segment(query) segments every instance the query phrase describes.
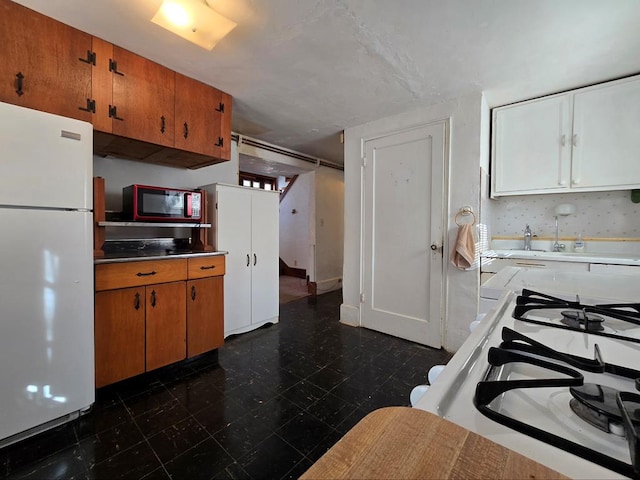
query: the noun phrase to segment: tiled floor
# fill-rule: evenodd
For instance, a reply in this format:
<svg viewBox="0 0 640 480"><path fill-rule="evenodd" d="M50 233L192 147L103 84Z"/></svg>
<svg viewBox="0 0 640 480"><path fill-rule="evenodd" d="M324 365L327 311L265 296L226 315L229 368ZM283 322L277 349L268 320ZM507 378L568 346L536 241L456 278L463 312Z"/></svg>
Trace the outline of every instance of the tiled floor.
<svg viewBox="0 0 640 480"><path fill-rule="evenodd" d="M379 407L408 404L409 392L414 385L425 382L426 373L431 365L445 362L449 354L369 330L344 326L338 322L341 292L319 295L314 305L303 299L282 305L279 324L229 339L219 353L219 366L215 365L215 355L205 356L99 390L93 411L80 419L0 451L0 478L57 479L180 479L245 478L261 479L296 478L366 414Z"/></svg>

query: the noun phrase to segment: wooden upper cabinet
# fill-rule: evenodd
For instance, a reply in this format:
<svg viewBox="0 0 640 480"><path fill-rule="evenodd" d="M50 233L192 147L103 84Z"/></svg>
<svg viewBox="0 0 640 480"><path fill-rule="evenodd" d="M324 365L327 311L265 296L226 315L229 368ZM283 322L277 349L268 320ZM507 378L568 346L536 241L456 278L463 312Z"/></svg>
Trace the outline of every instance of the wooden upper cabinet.
<svg viewBox="0 0 640 480"><path fill-rule="evenodd" d="M91 36L8 0L0 0L0 85L0 101L90 122L92 114L87 107L87 102L91 97L91 65L89 56L91 52Z"/></svg>
<svg viewBox="0 0 640 480"><path fill-rule="evenodd" d="M212 87L180 74L176 73L175 119L176 127L175 147L194 152L216 157L220 157L220 150L224 143L221 130L221 123L224 107L222 107L222 92Z"/></svg>
<svg viewBox="0 0 640 480"><path fill-rule="evenodd" d="M160 145L170 147L174 147L174 107L175 73L169 69L119 47L113 45L113 58L111 64L111 72L113 76L113 93L111 110L112 130L114 134Z"/></svg>

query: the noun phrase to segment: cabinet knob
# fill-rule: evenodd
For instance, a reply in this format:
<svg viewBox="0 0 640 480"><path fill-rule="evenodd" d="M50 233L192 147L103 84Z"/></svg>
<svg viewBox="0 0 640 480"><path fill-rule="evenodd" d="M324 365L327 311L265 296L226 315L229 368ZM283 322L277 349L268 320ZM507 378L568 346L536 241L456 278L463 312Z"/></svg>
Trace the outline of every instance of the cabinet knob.
<svg viewBox="0 0 640 480"><path fill-rule="evenodd" d="M183 135L185 139L187 139L189 135L189 129L188 124L186 121L184 124L184 133Z"/></svg>
<svg viewBox="0 0 640 480"><path fill-rule="evenodd" d="M141 293L137 292L134 297L134 306L135 310L139 310L140 308L140 294Z"/></svg>
<svg viewBox="0 0 640 480"><path fill-rule="evenodd" d="M196 299L196 289L195 285L192 285L191 290L191 297L192 301L195 301Z"/></svg>
<svg viewBox="0 0 640 480"><path fill-rule="evenodd" d="M253 254L254 260L253 265L255 266L257 263L257 256L255 253Z"/></svg>
<svg viewBox="0 0 640 480"><path fill-rule="evenodd" d="M156 294L155 290L152 290L151 295L151 306L154 307L155 307L157 302L156 301Z"/></svg>
<svg viewBox="0 0 640 480"><path fill-rule="evenodd" d="M161 126L160 131L163 135L165 133L166 127L166 120L165 116L161 116Z"/></svg>
<svg viewBox="0 0 640 480"><path fill-rule="evenodd" d="M246 266L248 267L250 264L250 256L251 255L247 254L247 261Z"/></svg>

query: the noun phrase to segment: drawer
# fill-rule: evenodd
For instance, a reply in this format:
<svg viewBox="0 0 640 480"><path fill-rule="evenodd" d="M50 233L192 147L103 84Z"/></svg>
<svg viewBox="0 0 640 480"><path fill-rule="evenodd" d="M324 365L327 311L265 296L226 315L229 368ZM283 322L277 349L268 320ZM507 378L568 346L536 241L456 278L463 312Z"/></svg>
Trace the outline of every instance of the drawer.
<svg viewBox="0 0 640 480"><path fill-rule="evenodd" d="M225 259L224 255L218 255L214 256L210 256L194 258L188 258L188 279L194 279L224 275L225 273Z"/></svg>
<svg viewBox="0 0 640 480"><path fill-rule="evenodd" d="M101 264L95 266L95 290L99 291L178 281L187 279L187 259L173 259L171 260L164 260Z"/></svg>

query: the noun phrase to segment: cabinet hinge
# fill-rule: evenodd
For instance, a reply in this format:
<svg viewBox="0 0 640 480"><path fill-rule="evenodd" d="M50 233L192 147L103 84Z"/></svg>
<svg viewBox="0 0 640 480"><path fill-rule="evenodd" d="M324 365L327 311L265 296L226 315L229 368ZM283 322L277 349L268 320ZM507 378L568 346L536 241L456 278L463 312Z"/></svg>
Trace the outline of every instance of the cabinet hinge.
<svg viewBox="0 0 640 480"><path fill-rule="evenodd" d="M90 64L94 66L96 65L96 53L91 51L92 50L87 50L87 53L86 58L79 58L80 61Z"/></svg>
<svg viewBox="0 0 640 480"><path fill-rule="evenodd" d="M118 71L117 63L118 62L110 58L109 61L109 71L110 71L115 74L122 76L124 76L124 74Z"/></svg>
<svg viewBox="0 0 640 480"><path fill-rule="evenodd" d="M219 102L219 104L218 108L215 109L217 112L224 113L225 107L224 103L223 102Z"/></svg>
<svg viewBox="0 0 640 480"><path fill-rule="evenodd" d="M78 107L79 109L80 110L93 113L95 114L96 110L95 108L96 104L95 100L94 100L87 98L86 101L86 108L84 107Z"/></svg>

